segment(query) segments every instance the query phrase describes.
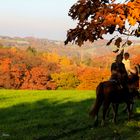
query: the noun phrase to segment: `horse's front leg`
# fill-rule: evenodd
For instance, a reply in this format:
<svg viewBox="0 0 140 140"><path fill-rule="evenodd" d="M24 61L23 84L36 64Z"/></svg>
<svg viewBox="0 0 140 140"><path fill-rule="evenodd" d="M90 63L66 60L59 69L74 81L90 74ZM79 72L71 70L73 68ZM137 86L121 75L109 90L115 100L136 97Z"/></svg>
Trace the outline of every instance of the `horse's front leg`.
<svg viewBox="0 0 140 140"><path fill-rule="evenodd" d="M134 108L134 102L132 102L130 106L130 112L133 116L134 110L133 112Z"/></svg>
<svg viewBox="0 0 140 140"><path fill-rule="evenodd" d="M116 119L117 117L119 104L112 104L113 110L113 123L116 123Z"/></svg>
<svg viewBox="0 0 140 140"><path fill-rule="evenodd" d="M131 102L130 107L131 114L133 114L134 102L135 101ZM126 105L122 112L125 113L129 110L128 109L127 105Z"/></svg>
<svg viewBox="0 0 140 140"><path fill-rule="evenodd" d="M130 121L131 115L130 102L127 103L128 116L128 120Z"/></svg>

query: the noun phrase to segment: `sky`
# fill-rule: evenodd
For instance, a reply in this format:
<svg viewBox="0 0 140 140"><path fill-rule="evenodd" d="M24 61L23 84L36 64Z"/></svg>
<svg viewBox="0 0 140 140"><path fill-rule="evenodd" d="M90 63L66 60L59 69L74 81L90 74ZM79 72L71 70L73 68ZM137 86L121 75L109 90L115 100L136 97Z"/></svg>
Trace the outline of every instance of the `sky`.
<svg viewBox="0 0 140 140"><path fill-rule="evenodd" d="M70 8L77 0L0 0L0 35L4 35L13 37L16 36L24 37L29 36L37 37L42 38L46 38L54 40L65 40L66 38L66 34L68 29L73 28L76 26L76 22L75 22L68 16L68 12Z"/></svg>
<svg viewBox="0 0 140 140"><path fill-rule="evenodd" d="M77 2L77 0L0 0L0 35L4 35L14 37L14 36L25 37L30 36L42 38L47 38L53 40L62 40L62 41L66 39L66 34L68 29L76 27L76 21L74 21L68 16L68 12L70 8L73 4ZM124 0L116 0L120 2Z"/></svg>

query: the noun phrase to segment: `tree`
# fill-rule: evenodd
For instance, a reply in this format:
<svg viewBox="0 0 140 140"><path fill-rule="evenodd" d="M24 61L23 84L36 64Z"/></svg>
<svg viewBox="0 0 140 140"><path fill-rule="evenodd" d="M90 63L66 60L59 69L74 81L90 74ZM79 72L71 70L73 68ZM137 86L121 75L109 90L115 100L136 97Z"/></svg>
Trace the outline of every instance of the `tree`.
<svg viewBox="0 0 140 140"><path fill-rule="evenodd" d="M59 73L55 73L51 75L52 79L57 85L57 89L74 89L79 85L79 81L76 75L72 72L61 72Z"/></svg>
<svg viewBox="0 0 140 140"><path fill-rule="evenodd" d="M34 55L37 53L36 49L30 46L29 46L26 51L31 54Z"/></svg>
<svg viewBox="0 0 140 140"><path fill-rule="evenodd" d="M86 41L88 40L92 42L99 39L103 39L103 35L108 34L112 34L116 31L120 33L120 35L127 35L128 37L125 42L124 41L122 45L121 43L122 41L122 37L115 36L111 38L111 40L106 44L109 45L114 40L115 40L115 44L117 48L116 52L121 48L119 47L123 47L126 45L124 44L131 45L132 41L128 40L130 35L131 36L140 37L140 0L126 0L125 2L121 3L117 3L117 0L78 0L70 9L68 15L74 20L78 20L78 22L76 28L68 30L67 35L67 39L65 40L65 44L69 44L67 43L72 41L80 46ZM130 25L125 25L128 23Z"/></svg>
<svg viewBox="0 0 140 140"><path fill-rule="evenodd" d="M78 70L77 74L78 78L80 82L80 83L77 88L77 89L84 90L93 90L94 88L94 91L99 83L99 81L101 81L109 79L109 77L110 73L108 69L103 69L90 67L82 68L82 67Z"/></svg>

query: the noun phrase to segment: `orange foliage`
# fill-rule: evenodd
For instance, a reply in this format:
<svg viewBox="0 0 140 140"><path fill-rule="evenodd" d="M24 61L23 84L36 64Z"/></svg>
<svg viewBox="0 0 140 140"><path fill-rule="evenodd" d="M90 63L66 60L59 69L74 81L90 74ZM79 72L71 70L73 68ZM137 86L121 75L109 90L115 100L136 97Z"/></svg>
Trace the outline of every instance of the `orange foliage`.
<svg viewBox="0 0 140 140"><path fill-rule="evenodd" d="M79 45L80 46L86 41L94 42L95 41L100 39L104 39L104 34L112 34L116 31L120 33L120 34L124 34L129 36L132 35L138 37L140 36L140 0L127 0L120 3L115 0L109 1L111 0L78 0L70 9L68 14L73 20L77 20L77 26L73 29L69 29L67 33L67 38L64 44L68 44L68 42L73 42ZM126 22L129 22L129 27L133 26L137 24L138 26L134 29L128 28L128 26L126 26ZM111 39L115 38L115 36L111 38ZM128 41L124 42L127 43L127 42Z"/></svg>
<svg viewBox="0 0 140 140"><path fill-rule="evenodd" d="M129 15L128 13L128 19L129 23L133 26L135 25L137 21L140 21L140 1L139 0L135 0L132 2L128 2L127 7L128 5L128 11Z"/></svg>
<svg viewBox="0 0 140 140"><path fill-rule="evenodd" d="M71 64L71 60L68 58L64 56L59 56L58 54L54 53L44 53L42 54L43 58L42 56L43 61L49 62L53 62L59 64L57 65L66 66L70 66Z"/></svg>
<svg viewBox="0 0 140 140"><path fill-rule="evenodd" d="M98 83L104 80L108 80L109 78L110 73L109 70L105 69L93 68L80 68L78 71L77 76L78 74L78 77L81 82L79 86L76 88L82 90L87 90L87 89L89 90L96 89Z"/></svg>
<svg viewBox="0 0 140 140"><path fill-rule="evenodd" d="M66 57L61 57L58 55L52 54L52 56L55 57L54 63L52 58L50 57L51 53L50 55L49 53L49 60L47 55L42 57L42 54L33 55L31 56L24 51L17 50L15 51L7 49L0 49L0 88L23 89L54 89L59 88L72 89L74 88L82 90L88 90L95 89L99 83L100 82L106 80L108 80L110 76L110 65L115 57L114 55L108 55L105 57L100 56L100 57L92 59L92 64L93 62L94 67L89 67L85 65L80 67L76 65L72 65L72 60ZM131 53L133 54L132 61L133 64L140 64L140 58L137 51L137 53ZM132 50L135 52L137 50Z"/></svg>
<svg viewBox="0 0 140 140"><path fill-rule="evenodd" d="M41 67L35 67L31 69L32 70L26 72L25 75L26 75L24 81L23 85L20 87L23 89L47 89L47 81L49 80L49 76L47 70L45 68Z"/></svg>
<svg viewBox="0 0 140 140"><path fill-rule="evenodd" d="M9 58L5 58L1 60L0 63L1 65L0 66L2 71L6 72L10 70L11 59Z"/></svg>
<svg viewBox="0 0 140 140"><path fill-rule="evenodd" d="M140 56L136 56L132 59L132 63L135 64L133 65L140 64Z"/></svg>
<svg viewBox="0 0 140 140"><path fill-rule="evenodd" d="M21 89L55 89L56 87L55 83L51 81L51 79L50 74L59 70L59 67L57 67L57 64L53 63L45 63L37 56L31 56L29 55L24 51L21 52L20 50L7 49L3 48L5 49L0 49L0 55L1 53L0 60L0 87L2 88Z"/></svg>

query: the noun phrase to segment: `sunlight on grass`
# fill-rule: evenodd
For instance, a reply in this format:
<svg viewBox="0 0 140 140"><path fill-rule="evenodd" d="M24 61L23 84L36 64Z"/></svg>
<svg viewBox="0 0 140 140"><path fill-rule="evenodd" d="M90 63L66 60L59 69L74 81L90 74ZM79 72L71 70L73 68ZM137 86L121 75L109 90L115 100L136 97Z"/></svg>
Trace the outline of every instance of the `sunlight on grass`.
<svg viewBox="0 0 140 140"><path fill-rule="evenodd" d="M138 108L136 109L137 113L140 113L140 108Z"/></svg>
<svg viewBox="0 0 140 140"><path fill-rule="evenodd" d="M126 124L130 127L138 127L139 126L139 122L135 121L131 121Z"/></svg>
<svg viewBox="0 0 140 140"><path fill-rule="evenodd" d="M0 90L0 99L1 105L0 103L0 108L5 108L11 106L17 105L23 103L31 103L44 99L48 99L48 101L53 102L57 102L59 104L69 102L77 102L88 99L95 98L95 91L89 91L83 90L85 91L70 90L66 90L50 91L44 90L46 91L34 90Z"/></svg>

